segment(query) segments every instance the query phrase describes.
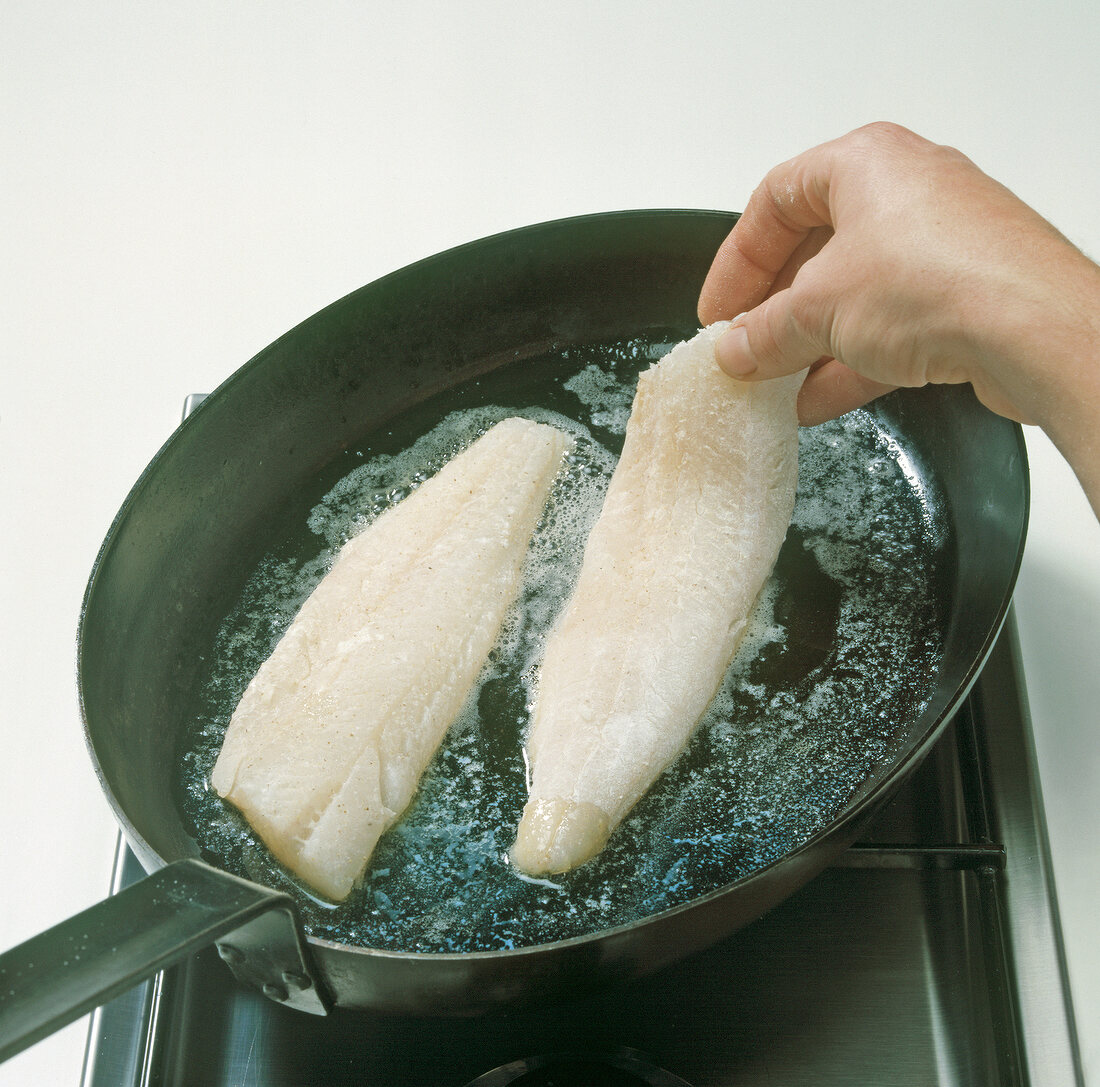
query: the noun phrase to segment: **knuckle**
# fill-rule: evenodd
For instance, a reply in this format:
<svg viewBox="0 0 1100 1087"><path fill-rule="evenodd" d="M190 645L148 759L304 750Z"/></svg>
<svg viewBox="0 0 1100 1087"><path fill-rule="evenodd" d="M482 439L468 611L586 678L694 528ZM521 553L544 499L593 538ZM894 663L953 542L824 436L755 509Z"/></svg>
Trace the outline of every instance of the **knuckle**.
<svg viewBox="0 0 1100 1087"><path fill-rule="evenodd" d="M916 139L920 139L912 131L896 123L887 121L874 121L857 129L851 134L853 139L872 145L887 145L910 144Z"/></svg>

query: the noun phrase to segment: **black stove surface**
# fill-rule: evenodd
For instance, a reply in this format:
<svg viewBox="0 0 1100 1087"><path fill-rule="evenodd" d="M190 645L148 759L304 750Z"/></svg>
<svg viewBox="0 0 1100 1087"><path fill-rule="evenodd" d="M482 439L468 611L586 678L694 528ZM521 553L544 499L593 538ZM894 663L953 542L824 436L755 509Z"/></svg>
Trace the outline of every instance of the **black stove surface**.
<svg viewBox="0 0 1100 1087"><path fill-rule="evenodd" d="M763 918L710 950L647 979L568 1001L471 1018L413 1019L339 1010L320 1020L284 1009L236 982L211 949L97 1011L92 1022L83 1087L349 1085L360 1087L552 1087L833 1085L1082 1085L1073 1029L1014 625L1011 618L974 690L932 753L877 821L871 833L818 878ZM135 859L122 849L115 879L119 885L142 875Z"/></svg>

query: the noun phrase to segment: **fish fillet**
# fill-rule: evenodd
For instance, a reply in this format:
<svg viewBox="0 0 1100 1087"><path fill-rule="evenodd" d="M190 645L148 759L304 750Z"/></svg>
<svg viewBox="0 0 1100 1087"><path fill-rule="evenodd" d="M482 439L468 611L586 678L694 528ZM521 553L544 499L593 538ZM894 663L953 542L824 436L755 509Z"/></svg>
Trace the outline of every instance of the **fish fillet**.
<svg viewBox="0 0 1100 1087"><path fill-rule="evenodd" d="M796 399L804 374L757 383L739 383L720 372L713 347L725 324L711 326L676 348L640 377L620 461L611 479L602 511L589 537L575 590L547 640L527 742L530 788L511 857L518 868L534 875L567 871L594 856L626 814L681 751L716 692L739 643L758 594L772 570L792 516L797 477Z"/></svg>
<svg viewBox="0 0 1100 1087"><path fill-rule="evenodd" d="M555 428L517 418L498 423L433 477L346 544L246 690L229 724L210 782L218 793L241 811L278 860L321 893L335 900L345 898L362 874L379 838L410 803L424 769L473 688L519 588L526 550L569 440Z"/></svg>

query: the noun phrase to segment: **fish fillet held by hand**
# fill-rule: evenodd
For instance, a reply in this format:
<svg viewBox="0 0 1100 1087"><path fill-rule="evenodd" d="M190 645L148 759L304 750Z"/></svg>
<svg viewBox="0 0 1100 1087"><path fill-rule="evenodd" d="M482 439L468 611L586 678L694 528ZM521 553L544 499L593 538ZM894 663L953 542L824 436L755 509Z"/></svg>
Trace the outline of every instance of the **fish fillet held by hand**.
<svg viewBox="0 0 1100 1087"><path fill-rule="evenodd" d="M379 838L410 803L426 766L472 690L520 586L526 550L569 441L556 428L520 419L503 420L345 545L246 690L229 724L212 776L212 787L241 811L275 856L308 884L336 901L345 898L362 874Z"/></svg>
<svg viewBox="0 0 1100 1087"><path fill-rule="evenodd" d="M533 875L563 872L583 863L602 849L612 831L684 747L719 686L745 630L754 604L776 561L792 515L797 478L797 396L804 374L756 383L737 382L718 370L713 347L725 324L708 327L641 375L620 460L611 479L602 511L589 537L575 590L547 640L527 743L531 787L511 855L516 867Z"/></svg>

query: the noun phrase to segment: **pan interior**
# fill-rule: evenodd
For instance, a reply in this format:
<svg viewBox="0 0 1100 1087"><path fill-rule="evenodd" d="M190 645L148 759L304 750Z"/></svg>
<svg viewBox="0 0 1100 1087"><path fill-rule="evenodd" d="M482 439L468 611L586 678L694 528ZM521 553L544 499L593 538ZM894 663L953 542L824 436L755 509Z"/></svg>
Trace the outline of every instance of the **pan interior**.
<svg viewBox="0 0 1100 1087"><path fill-rule="evenodd" d="M309 499L273 521L270 548L212 644L180 762L179 803L205 857L221 867L294 894L307 932L338 943L403 951L464 952L536 945L628 924L739 880L791 851L828 826L912 732L934 692L954 563L950 524L934 488L881 417L865 411L801 433L799 493L790 532L747 635L719 693L686 751L637 806L598 858L570 874L545 880L526 878L509 865L507 855L525 798L523 744L533 673L544 638L578 570L584 541L619 451L638 373L691 331L668 328L627 341L554 349L466 383L390 419L317 475ZM534 541L524 590L477 688L430 767L412 806L375 850L361 888L338 907L316 899L278 866L239 815L210 789L207 782L228 720L245 686L348 536L401 498L492 422L516 414L558 424L578 442L558 481Z"/></svg>

